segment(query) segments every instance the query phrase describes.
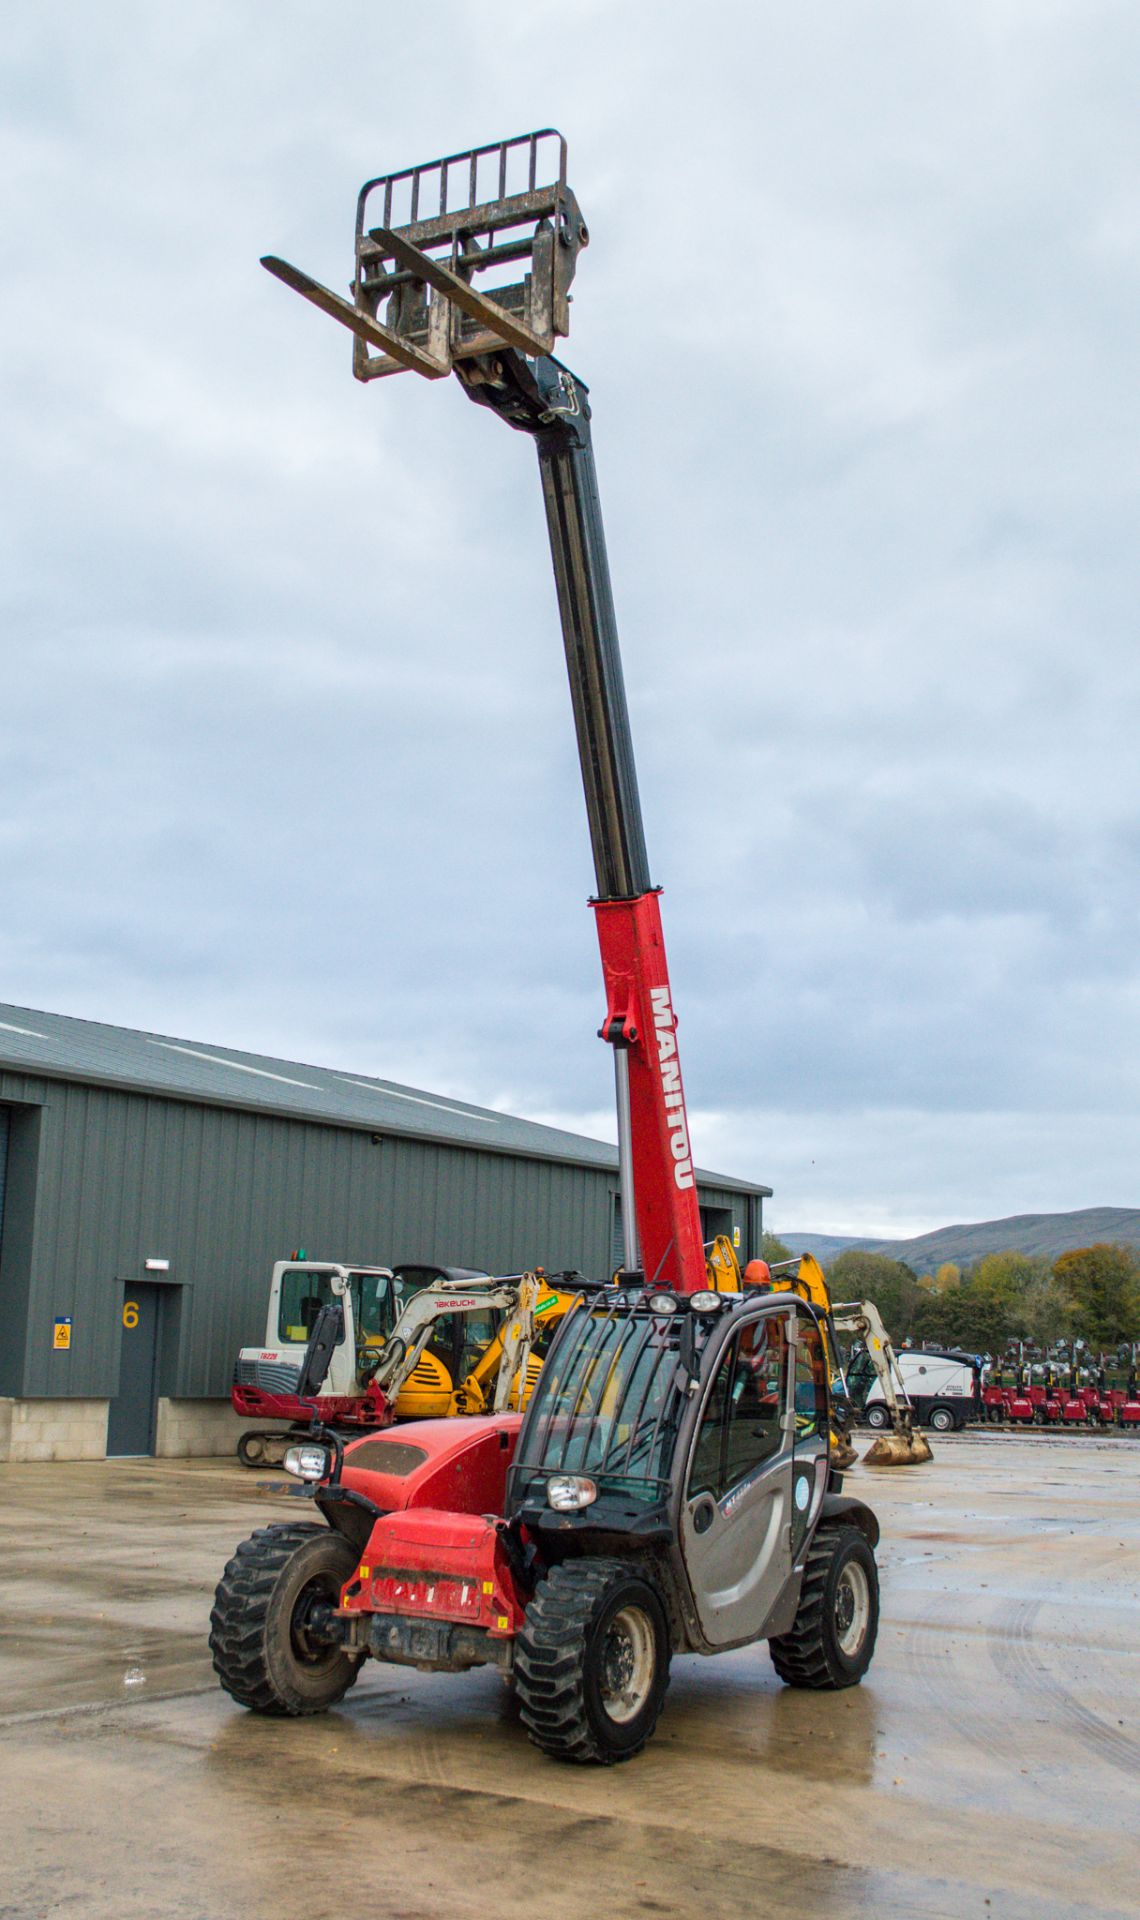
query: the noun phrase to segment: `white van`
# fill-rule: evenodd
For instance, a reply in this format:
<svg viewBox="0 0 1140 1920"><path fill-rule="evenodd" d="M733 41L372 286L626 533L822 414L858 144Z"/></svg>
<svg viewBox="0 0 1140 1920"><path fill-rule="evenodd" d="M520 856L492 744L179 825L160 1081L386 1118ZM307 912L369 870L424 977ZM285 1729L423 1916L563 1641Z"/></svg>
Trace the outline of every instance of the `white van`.
<svg viewBox="0 0 1140 1920"><path fill-rule="evenodd" d="M976 1365L973 1357L958 1350L932 1350L896 1349L896 1356L906 1393L914 1412L916 1423L940 1432L951 1432L979 1417L979 1404L976 1388ZM863 1423L881 1431L890 1427L889 1409L865 1349L859 1348L853 1353L846 1371L849 1394Z"/></svg>

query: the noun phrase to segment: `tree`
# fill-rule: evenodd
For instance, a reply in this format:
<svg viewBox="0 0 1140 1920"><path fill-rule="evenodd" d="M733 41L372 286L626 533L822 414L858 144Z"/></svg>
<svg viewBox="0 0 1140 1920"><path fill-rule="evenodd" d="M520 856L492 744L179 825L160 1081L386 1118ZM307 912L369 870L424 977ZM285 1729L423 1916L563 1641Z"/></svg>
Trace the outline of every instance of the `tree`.
<svg viewBox="0 0 1140 1920"><path fill-rule="evenodd" d="M960 1348L971 1353L995 1352L1003 1349L1011 1333L1011 1314L1007 1303L996 1294L978 1291L967 1281L941 1295L929 1295L921 1302L915 1317L915 1337L924 1341Z"/></svg>
<svg viewBox="0 0 1140 1920"><path fill-rule="evenodd" d="M969 1279L980 1297L1001 1299L1011 1306L1020 1300L1030 1285L1049 1274L1049 1264L1047 1260L1033 1258L1013 1249L984 1256L970 1272Z"/></svg>
<svg viewBox="0 0 1140 1920"><path fill-rule="evenodd" d="M932 1283L933 1291L941 1295L961 1285L962 1275L961 1270L954 1262L944 1262L938 1268L933 1276Z"/></svg>
<svg viewBox="0 0 1140 1920"><path fill-rule="evenodd" d="M1019 1323L1014 1332L1043 1350L1049 1350L1071 1333L1071 1314L1065 1290L1049 1270L1031 1281L1019 1304Z"/></svg>
<svg viewBox="0 0 1140 1920"><path fill-rule="evenodd" d="M1132 1249L1107 1243L1099 1243L1060 1255L1054 1266L1054 1275L1067 1303L1073 1334L1083 1339L1094 1353L1140 1338L1140 1265Z"/></svg>
<svg viewBox="0 0 1140 1920"><path fill-rule="evenodd" d="M916 1310L924 1296L910 1267L887 1256L849 1248L834 1259L826 1270L829 1289L834 1301L869 1299L875 1303L893 1342L897 1344L912 1334Z"/></svg>
<svg viewBox="0 0 1140 1920"><path fill-rule="evenodd" d="M796 1255L774 1234L766 1230L762 1235L759 1256L771 1266L794 1259Z"/></svg>

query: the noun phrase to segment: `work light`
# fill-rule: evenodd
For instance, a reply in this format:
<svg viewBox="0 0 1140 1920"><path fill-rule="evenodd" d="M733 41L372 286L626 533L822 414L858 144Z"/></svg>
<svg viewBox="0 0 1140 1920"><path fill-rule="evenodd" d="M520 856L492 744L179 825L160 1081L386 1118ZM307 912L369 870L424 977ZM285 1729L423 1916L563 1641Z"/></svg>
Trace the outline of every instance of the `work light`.
<svg viewBox="0 0 1140 1920"><path fill-rule="evenodd" d="M314 1482L324 1479L329 1471L329 1452L323 1445L309 1443L293 1446L286 1451L283 1463L287 1472L305 1481Z"/></svg>
<svg viewBox="0 0 1140 1920"><path fill-rule="evenodd" d="M586 1476L572 1475L561 1475L550 1478L547 1487L547 1504L556 1511L567 1512L580 1510L593 1503L597 1497L597 1488L595 1482Z"/></svg>

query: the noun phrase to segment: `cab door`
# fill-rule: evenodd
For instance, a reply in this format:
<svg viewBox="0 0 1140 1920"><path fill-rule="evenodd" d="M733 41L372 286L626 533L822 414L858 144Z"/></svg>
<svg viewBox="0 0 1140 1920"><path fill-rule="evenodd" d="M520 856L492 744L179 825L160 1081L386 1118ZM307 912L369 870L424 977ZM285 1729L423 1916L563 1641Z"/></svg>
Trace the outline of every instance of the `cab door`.
<svg viewBox="0 0 1140 1920"><path fill-rule="evenodd" d="M681 1520L681 1545L701 1629L710 1646L725 1647L760 1637L792 1566L789 1547L795 1419L791 1401L792 1375L789 1359L792 1313L783 1309L748 1321L734 1332L708 1386L690 1454Z"/></svg>

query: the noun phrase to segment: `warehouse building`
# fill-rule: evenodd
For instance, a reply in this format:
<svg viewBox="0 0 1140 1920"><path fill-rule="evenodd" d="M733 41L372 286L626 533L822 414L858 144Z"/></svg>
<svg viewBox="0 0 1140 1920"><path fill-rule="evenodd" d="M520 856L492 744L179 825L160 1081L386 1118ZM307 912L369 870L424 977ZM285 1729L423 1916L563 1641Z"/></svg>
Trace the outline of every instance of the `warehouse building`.
<svg viewBox="0 0 1140 1920"><path fill-rule="evenodd" d="M617 1263L621 1243L616 1150L605 1143L376 1079L0 1004L0 1459L101 1458L108 1453L220 1453L232 1450L238 1428L227 1398L236 1350L263 1337L271 1265L301 1248L309 1259L380 1265L413 1260L513 1272L534 1265L600 1275ZM698 1187L706 1238L728 1232L746 1259L759 1248L766 1186L700 1173Z"/></svg>

